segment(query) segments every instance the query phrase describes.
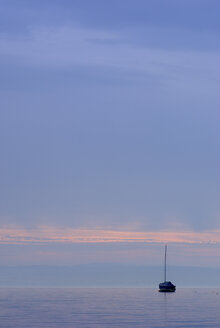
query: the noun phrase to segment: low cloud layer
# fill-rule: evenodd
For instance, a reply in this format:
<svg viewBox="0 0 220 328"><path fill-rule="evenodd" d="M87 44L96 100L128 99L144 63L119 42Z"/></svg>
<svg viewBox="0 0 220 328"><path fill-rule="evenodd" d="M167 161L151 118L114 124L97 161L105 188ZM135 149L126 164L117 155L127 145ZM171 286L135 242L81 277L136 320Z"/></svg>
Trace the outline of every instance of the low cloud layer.
<svg viewBox="0 0 220 328"><path fill-rule="evenodd" d="M57 227L42 226L34 229L30 229L19 227L6 227L8 226L0 228L0 243L5 244L36 244L59 243L102 243L158 243L193 244L220 244L220 230L199 232L185 231L182 232L178 231L136 232L132 231L108 230L102 229L80 229Z"/></svg>

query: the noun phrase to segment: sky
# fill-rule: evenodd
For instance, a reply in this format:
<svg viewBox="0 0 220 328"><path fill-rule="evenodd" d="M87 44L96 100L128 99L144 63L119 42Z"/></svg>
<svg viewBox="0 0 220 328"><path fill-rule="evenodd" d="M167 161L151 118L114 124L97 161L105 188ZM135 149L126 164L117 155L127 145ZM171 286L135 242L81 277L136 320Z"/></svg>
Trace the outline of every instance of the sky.
<svg viewBox="0 0 220 328"><path fill-rule="evenodd" d="M2 249L0 260L3 265L77 265L93 263L107 264L112 263L159 265L163 260L163 246L167 243L171 265L219 267L220 249L220 158L219 154L220 138L219 120L220 46L219 42L220 22L219 16L220 6L219 1L197 0L176 1L172 0L114 0L110 1L94 0L38 0L0 0L0 154L0 241Z"/></svg>

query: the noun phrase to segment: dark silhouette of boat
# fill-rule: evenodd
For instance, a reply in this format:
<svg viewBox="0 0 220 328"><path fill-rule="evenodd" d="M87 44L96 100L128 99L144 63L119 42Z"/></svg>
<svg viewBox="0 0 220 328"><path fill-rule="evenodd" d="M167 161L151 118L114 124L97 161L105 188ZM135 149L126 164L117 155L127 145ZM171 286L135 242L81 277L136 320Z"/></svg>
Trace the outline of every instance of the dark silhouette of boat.
<svg viewBox="0 0 220 328"><path fill-rule="evenodd" d="M166 256L167 252L167 245L165 245L165 254L164 271L164 282L160 283L159 286L159 292L175 292L176 288L176 286L171 283L172 282L166 280L166 262L167 254Z"/></svg>

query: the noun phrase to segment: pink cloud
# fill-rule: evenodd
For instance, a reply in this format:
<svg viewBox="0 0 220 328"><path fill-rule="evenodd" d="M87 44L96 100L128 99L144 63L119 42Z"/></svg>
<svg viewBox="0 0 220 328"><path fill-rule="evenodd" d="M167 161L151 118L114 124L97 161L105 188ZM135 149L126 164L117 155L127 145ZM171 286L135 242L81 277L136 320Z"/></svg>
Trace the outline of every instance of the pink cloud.
<svg viewBox="0 0 220 328"><path fill-rule="evenodd" d="M198 244L216 244L220 243L220 230L206 231L202 232L184 231L158 231L160 232L150 231L138 232L101 229L93 229L73 228L46 226L42 226L32 229L14 226L5 226L0 228L0 244L37 244L60 243L175 243Z"/></svg>

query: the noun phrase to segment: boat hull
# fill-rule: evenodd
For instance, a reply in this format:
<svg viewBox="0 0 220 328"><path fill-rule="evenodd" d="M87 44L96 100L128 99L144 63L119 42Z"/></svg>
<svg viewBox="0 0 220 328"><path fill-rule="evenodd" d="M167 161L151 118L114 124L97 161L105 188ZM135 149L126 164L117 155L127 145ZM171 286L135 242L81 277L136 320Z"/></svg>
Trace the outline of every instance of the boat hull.
<svg viewBox="0 0 220 328"><path fill-rule="evenodd" d="M157 291L161 292L165 293L163 292L168 293L175 292L176 291L175 287L174 289L160 289Z"/></svg>

